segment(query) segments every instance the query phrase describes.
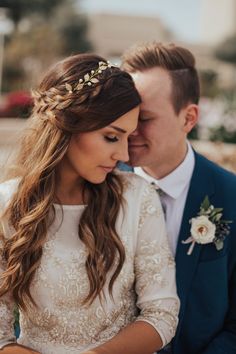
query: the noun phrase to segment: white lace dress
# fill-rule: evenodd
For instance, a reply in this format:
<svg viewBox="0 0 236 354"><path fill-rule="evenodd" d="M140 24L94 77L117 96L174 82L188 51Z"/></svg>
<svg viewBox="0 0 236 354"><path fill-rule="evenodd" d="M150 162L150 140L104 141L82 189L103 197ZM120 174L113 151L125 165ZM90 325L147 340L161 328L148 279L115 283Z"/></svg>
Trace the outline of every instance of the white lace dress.
<svg viewBox="0 0 236 354"><path fill-rule="evenodd" d="M117 223L117 231L126 249L126 259L121 272L115 283L113 291L113 299L109 295L106 283L105 289L106 301L101 301L97 298L91 306L83 306L82 302L88 292L89 284L85 268L86 248L79 238L77 231L80 218L85 206L63 206L63 218L61 207L55 204L56 218L54 223L48 231L47 240L44 245L42 258L31 287L31 294L39 307L32 307L28 313L20 313L20 325L21 331L18 343L32 348L43 354L78 354L83 352L107 341L115 335L124 327L134 321L145 321L152 325L159 333L165 345L170 341L176 330L179 306L179 301L176 294L175 275L175 265L168 246L163 214L159 199L154 189L138 176L130 173L122 173L125 183L124 197L126 201L124 209L120 211ZM0 299L0 348L7 344L15 341L13 327L13 309L14 305L10 293ZM2 212L17 187L17 180L12 180L0 185L0 207ZM4 227L6 237L11 237L11 230L5 223Z"/></svg>

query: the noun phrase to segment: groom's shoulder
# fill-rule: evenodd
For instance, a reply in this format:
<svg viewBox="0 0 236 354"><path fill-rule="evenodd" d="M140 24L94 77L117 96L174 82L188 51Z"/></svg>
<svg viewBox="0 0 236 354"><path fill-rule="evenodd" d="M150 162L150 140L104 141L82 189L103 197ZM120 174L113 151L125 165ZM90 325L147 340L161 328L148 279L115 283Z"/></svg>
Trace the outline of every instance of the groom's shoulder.
<svg viewBox="0 0 236 354"><path fill-rule="evenodd" d="M213 178L216 182L221 183L221 186L229 187L230 189L233 185L235 189L236 192L236 174L233 172L228 170L203 156L203 155L196 153L195 156L196 160L196 164L201 164L206 173L210 173Z"/></svg>

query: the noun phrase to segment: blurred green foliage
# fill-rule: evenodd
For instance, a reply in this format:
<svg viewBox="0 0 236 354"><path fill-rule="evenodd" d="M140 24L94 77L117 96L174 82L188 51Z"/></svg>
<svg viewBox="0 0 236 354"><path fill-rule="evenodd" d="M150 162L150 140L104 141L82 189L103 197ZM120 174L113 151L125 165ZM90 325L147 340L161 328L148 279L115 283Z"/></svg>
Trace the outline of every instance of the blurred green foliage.
<svg viewBox="0 0 236 354"><path fill-rule="evenodd" d="M228 114L235 114L236 112L236 90L232 89L228 89L221 92L221 98L224 100L225 104L225 112Z"/></svg>
<svg viewBox="0 0 236 354"><path fill-rule="evenodd" d="M221 60L232 64L236 64L236 34L228 38L217 47L215 52L216 58L220 59Z"/></svg>
<svg viewBox="0 0 236 354"><path fill-rule="evenodd" d="M9 17L14 23L16 27L19 24L22 19L28 16L33 13L39 14L47 18L51 16L57 6L58 6L65 1L63 0L10 0L1 0L1 7L5 7L9 9L8 10Z"/></svg>
<svg viewBox="0 0 236 354"><path fill-rule="evenodd" d="M216 98L221 102L224 107L224 113L222 119L222 124L210 129L209 134L209 139L212 141L220 141L230 143L236 143L236 83L227 89L223 89L219 87L217 74L212 70L208 70L200 73L201 83L201 95L210 98ZM214 54L216 58L227 63L232 65L236 65L236 33L225 40L216 47ZM234 75L236 79L236 70Z"/></svg>
<svg viewBox="0 0 236 354"><path fill-rule="evenodd" d="M41 76L52 63L63 57L80 52L85 52L91 50L91 45L87 38L87 19L79 12L78 1L74 0L2 0L4 3L0 5L7 8L7 15L15 24L14 31L9 34L6 38L5 45L3 73L3 92L8 92L18 90L28 90L36 84Z"/></svg>
<svg viewBox="0 0 236 354"><path fill-rule="evenodd" d="M230 131L224 126L223 125L213 128L211 128L210 133L210 140L213 141L219 141L227 143L236 143L236 130L234 131Z"/></svg>
<svg viewBox="0 0 236 354"><path fill-rule="evenodd" d="M219 97L224 105L224 120L221 125L215 127L210 130L210 135L209 137L211 141L220 141L228 143L236 143L236 91L233 89L230 89L222 91L221 92Z"/></svg>
<svg viewBox="0 0 236 354"><path fill-rule="evenodd" d="M193 140L197 140L199 139L198 126L197 124L194 128L193 126L193 128L188 135L188 139Z"/></svg>
<svg viewBox="0 0 236 354"><path fill-rule="evenodd" d="M201 88L201 96L212 98L216 97L219 93L218 79L218 75L214 70L210 69L206 70L201 70L199 73Z"/></svg>

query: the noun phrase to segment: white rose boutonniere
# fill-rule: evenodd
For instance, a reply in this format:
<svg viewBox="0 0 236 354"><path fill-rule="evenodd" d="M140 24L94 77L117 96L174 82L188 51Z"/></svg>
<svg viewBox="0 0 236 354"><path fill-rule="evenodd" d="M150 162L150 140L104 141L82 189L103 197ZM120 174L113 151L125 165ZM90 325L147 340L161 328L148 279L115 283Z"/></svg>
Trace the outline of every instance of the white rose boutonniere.
<svg viewBox="0 0 236 354"><path fill-rule="evenodd" d="M206 216L203 215L198 217L191 219L191 225L192 223L191 230L191 234L194 240L199 243L204 244L210 243L213 242L215 235L216 225L211 222Z"/></svg>
<svg viewBox="0 0 236 354"><path fill-rule="evenodd" d="M202 244L214 243L217 250L223 249L223 242L225 238L230 232L230 228L228 224L232 222L232 221L221 220L223 208L214 208L214 206L210 204L208 196L206 196L203 202L200 207L200 210L197 217L193 218L189 221L191 224L191 236L187 239L181 242L185 244L191 243L187 253L189 256L192 253L195 243Z"/></svg>

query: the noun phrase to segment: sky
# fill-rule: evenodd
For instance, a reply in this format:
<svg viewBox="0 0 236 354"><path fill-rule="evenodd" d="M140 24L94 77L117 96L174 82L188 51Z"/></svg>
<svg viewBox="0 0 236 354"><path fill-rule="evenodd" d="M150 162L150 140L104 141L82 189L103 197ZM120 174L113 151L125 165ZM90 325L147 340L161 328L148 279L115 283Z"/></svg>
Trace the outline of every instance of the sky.
<svg viewBox="0 0 236 354"><path fill-rule="evenodd" d="M133 15L142 15L146 16L159 17L166 26L174 33L176 38L183 41L195 43L199 41L200 31L199 25L200 13L200 0L80 0L80 8L84 9L85 12L102 12L122 14Z"/></svg>

